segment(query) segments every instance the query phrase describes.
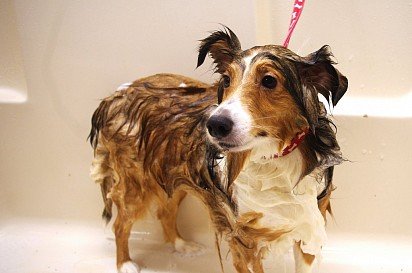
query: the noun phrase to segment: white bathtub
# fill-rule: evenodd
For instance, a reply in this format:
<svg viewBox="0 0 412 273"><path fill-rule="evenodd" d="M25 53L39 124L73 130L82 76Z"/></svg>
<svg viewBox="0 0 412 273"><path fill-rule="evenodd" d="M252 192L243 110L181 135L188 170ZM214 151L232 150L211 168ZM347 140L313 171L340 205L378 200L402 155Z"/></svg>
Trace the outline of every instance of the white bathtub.
<svg viewBox="0 0 412 273"><path fill-rule="evenodd" d="M7 43L0 43L0 54L10 53L2 63L9 62L13 68L0 70L0 101L0 273L99 272L115 272L115 246L110 229L103 227L100 218L102 206L99 187L93 184L88 175L92 151L86 140L90 124L89 120L100 99L111 93L120 83L157 72L175 72L211 82L213 78L207 66L195 71L197 41L207 35L207 31L218 28L217 22L222 22L235 30L245 48L271 40L280 44L288 22L292 1L209 1L201 3L193 1L147 2L112 1L43 1L5 0L0 2L0 33ZM329 43L340 61L339 68L350 80L350 89L336 109L336 120L342 151L349 161L336 168L334 183L337 187L332 200L335 219L329 219L328 230L329 238L315 272L352 273L377 272L412 272L412 189L410 176L412 165L412 120L410 95L412 63L410 51L411 37L410 3L382 1L371 6L353 2L346 5L339 0L321 4L309 1L290 46L303 54L313 51L325 43ZM183 204L179 217L179 225L185 238L205 244L205 254L195 257L182 257L174 253L171 246L163 244L160 228L156 220L150 217L136 226L131 241L131 254L143 267L143 273L155 272L194 273L219 272L220 268L214 245L212 231L204 209L195 199L188 198ZM265 262L266 272L293 272L291 256L269 258ZM226 272L234 272L224 244L223 258ZM376 23L385 37L377 35Z"/></svg>

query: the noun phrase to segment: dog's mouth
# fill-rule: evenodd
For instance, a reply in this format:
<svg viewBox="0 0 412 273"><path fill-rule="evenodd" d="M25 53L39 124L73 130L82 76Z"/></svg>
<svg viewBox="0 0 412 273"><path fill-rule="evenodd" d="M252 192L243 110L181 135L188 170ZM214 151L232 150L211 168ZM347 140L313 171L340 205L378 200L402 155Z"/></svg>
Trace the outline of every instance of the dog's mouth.
<svg viewBox="0 0 412 273"><path fill-rule="evenodd" d="M245 143L233 143L221 141L220 140L217 144L223 151L232 152L238 152L246 150L250 148L250 142L252 141Z"/></svg>
<svg viewBox="0 0 412 273"><path fill-rule="evenodd" d="M229 149L238 147L240 145L234 144L223 142L219 142L218 145L224 149Z"/></svg>

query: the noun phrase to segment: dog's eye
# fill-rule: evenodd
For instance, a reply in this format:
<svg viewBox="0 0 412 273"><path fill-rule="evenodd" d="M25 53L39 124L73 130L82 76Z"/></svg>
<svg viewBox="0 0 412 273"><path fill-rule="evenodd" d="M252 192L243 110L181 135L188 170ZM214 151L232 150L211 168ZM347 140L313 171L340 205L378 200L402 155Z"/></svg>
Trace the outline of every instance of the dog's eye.
<svg viewBox="0 0 412 273"><path fill-rule="evenodd" d="M223 84L224 88L228 88L230 85L230 80L229 76L225 75L223 75L222 80L223 80Z"/></svg>
<svg viewBox="0 0 412 273"><path fill-rule="evenodd" d="M277 82L276 78L266 75L268 76L264 76L261 82L262 86L264 86L266 88L270 89L274 89L276 87L277 83Z"/></svg>
<svg viewBox="0 0 412 273"><path fill-rule="evenodd" d="M228 88L230 85L230 80L229 76L225 75L223 75L220 82L218 89L218 103L219 105L222 101L223 97L224 89Z"/></svg>

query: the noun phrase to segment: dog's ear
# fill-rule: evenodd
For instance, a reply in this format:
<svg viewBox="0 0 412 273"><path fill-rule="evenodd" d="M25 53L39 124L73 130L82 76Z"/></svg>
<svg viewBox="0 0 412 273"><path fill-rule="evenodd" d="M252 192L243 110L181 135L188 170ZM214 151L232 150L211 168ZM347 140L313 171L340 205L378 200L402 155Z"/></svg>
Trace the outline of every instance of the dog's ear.
<svg viewBox="0 0 412 273"><path fill-rule="evenodd" d="M340 73L334 66L337 63L332 60L333 55L330 50L329 46L325 45L317 51L302 58L298 61L297 65L301 80L306 88L313 90L323 95L329 103L331 97L332 105L335 106L345 93L348 87L348 79Z"/></svg>
<svg viewBox="0 0 412 273"><path fill-rule="evenodd" d="M225 27L224 30L220 31L213 32L210 36L202 40L200 44L199 51L197 66L198 67L203 64L207 54L209 53L213 59L216 66L216 71L220 73L224 71L226 67L236 56L241 50L241 46L239 41L236 35L229 28Z"/></svg>

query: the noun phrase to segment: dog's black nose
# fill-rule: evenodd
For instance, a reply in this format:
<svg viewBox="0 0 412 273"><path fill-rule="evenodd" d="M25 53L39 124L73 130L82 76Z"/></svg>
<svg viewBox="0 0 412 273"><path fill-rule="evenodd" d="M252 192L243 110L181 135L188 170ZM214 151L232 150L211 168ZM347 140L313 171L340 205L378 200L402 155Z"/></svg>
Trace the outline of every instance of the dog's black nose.
<svg viewBox="0 0 412 273"><path fill-rule="evenodd" d="M211 116L208 121L206 125L210 135L214 137L219 139L229 135L232 130L233 126L233 122L230 118L223 116L215 115L217 116Z"/></svg>

